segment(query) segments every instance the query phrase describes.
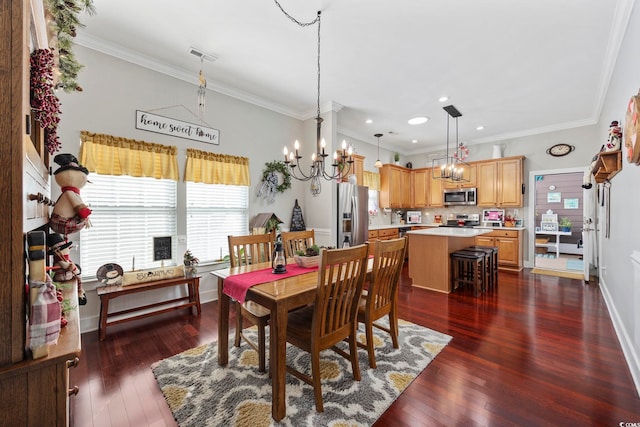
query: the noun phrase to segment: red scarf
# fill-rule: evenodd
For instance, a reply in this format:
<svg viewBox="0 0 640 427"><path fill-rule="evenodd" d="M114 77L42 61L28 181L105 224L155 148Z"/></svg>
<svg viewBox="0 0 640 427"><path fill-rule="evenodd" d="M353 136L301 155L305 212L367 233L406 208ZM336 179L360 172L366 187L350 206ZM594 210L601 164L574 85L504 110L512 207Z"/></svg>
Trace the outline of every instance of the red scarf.
<svg viewBox="0 0 640 427"><path fill-rule="evenodd" d="M80 194L80 190L76 187L70 186L63 186L61 189L62 192L69 191L71 191L79 195Z"/></svg>

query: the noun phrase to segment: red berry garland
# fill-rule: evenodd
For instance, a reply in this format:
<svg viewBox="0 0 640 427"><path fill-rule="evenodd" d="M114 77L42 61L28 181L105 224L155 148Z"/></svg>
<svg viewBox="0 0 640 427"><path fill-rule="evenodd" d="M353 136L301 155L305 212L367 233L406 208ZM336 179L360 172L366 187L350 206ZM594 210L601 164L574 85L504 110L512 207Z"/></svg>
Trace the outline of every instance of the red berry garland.
<svg viewBox="0 0 640 427"><path fill-rule="evenodd" d="M35 118L43 129L45 129L45 146L48 152L52 154L60 149L61 144L57 134L57 130L60 119L59 114L61 114L60 103L54 92L54 81L53 74L55 66L53 52L49 49L37 49L32 52L30 60L31 70L30 84L31 96L31 107Z"/></svg>

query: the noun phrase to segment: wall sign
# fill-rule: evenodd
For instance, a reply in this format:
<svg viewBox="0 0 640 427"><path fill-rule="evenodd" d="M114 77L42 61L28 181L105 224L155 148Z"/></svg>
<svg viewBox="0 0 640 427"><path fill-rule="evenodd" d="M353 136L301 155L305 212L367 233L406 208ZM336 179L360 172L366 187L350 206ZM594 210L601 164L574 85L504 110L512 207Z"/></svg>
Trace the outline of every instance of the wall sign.
<svg viewBox="0 0 640 427"><path fill-rule="evenodd" d="M144 130L148 131L212 144L219 145L219 130L201 125L195 124L174 119L139 110L136 110L136 129Z"/></svg>

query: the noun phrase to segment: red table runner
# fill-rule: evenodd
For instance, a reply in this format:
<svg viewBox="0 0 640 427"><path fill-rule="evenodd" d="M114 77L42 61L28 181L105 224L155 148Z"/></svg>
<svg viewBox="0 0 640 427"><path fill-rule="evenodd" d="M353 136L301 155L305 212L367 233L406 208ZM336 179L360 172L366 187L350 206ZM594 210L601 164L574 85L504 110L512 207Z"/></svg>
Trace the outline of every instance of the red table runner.
<svg viewBox="0 0 640 427"><path fill-rule="evenodd" d="M247 291L250 287L256 285L282 279L293 276L309 273L317 270L317 267L311 268L305 268L301 267L296 264L291 264L286 266L287 272L283 274L273 274L271 268L264 269L230 276L224 279L223 288L223 292L227 295L241 303L244 303Z"/></svg>

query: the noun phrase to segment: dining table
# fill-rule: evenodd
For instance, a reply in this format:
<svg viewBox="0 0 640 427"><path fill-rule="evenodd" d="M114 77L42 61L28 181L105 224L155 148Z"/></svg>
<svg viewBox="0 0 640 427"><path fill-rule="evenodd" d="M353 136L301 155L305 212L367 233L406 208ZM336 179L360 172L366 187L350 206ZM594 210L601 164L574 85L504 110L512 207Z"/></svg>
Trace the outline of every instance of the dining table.
<svg viewBox="0 0 640 427"><path fill-rule="evenodd" d="M298 271L293 275L284 277L277 274L271 274L267 280L264 275L260 275L259 283L251 286L246 290L246 300L250 300L270 309L271 313L269 347L269 367L272 384L272 416L275 421L281 421L286 415L286 344L288 313L292 310L314 302L317 288L318 276L318 267ZM218 322L218 364L225 367L228 363L229 339L229 314L230 304L232 299L224 289L225 280L235 275L243 275L247 273L264 271L271 268L271 263L267 262L215 270L210 273L217 278L218 288L219 313ZM368 259L367 272L368 276L373 268L373 258ZM294 259L289 259L288 264L296 265Z"/></svg>

